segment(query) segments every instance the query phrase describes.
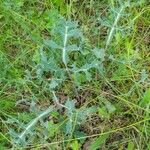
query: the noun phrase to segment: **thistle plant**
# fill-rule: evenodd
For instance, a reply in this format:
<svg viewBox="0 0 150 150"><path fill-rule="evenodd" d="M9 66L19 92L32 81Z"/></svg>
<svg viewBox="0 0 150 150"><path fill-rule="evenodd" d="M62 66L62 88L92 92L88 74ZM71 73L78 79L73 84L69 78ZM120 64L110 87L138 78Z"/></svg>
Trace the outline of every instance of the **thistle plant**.
<svg viewBox="0 0 150 150"><path fill-rule="evenodd" d="M63 83L68 77L69 78L72 84L74 92L75 92L76 96L78 95L77 86L81 83L76 83L78 82L76 78L79 74L81 74L85 73L87 81L91 81L91 75L89 71L93 68L97 68L98 70L102 70L102 62L104 61L105 53L104 54L104 49L93 48L93 50L89 50L87 54L84 54L84 38L81 32L78 28L78 27L77 23L69 21L67 21L64 19L60 19L60 20L53 29L52 32L52 40L44 40L44 44L40 50L38 56L38 60L36 68L37 68L37 78L42 78L40 77L44 76L44 72L49 72L52 77L51 77L49 85L50 89L55 89L58 85ZM73 61L71 57L76 57L76 61ZM44 52L44 48L46 49Z"/></svg>
<svg viewBox="0 0 150 150"><path fill-rule="evenodd" d="M73 136L74 130L85 120L87 116L96 111L96 107L91 107L85 108L80 110L75 108L75 101L67 99L65 104L61 104L55 93L64 82L69 78L73 86L73 90L76 96L78 96L78 88L81 84L79 80L80 75L85 75L86 81L90 81L92 78L92 74L91 69L97 69L100 73L103 68L103 62L105 59L105 53L104 49L94 48L92 50L88 50L88 54L84 54L83 50L84 42L84 38L82 32L78 28L77 22L67 21L63 18L55 24L55 26L51 32L51 40L46 39L41 47L38 52L35 53L34 58L36 73L36 78L41 82L46 85L53 97L53 104L50 104L49 108L43 111L39 110L34 103L30 104L33 109L34 106L36 117L32 120L26 125L22 124L22 127L19 129L20 133L16 133L15 131L10 130L10 134L12 135L14 143L14 147L17 145L23 146L29 144L33 140L34 140L33 136L38 133L34 130L39 121L42 127L43 125L46 130L50 128L44 120L45 116L51 116L51 112L64 108L66 113L67 121L64 123L65 127L64 132L70 136ZM114 28L110 33L109 38L108 36L107 46L109 45L112 35ZM30 80L33 76L28 72L26 77ZM49 74L50 78L45 81L45 74ZM72 55L77 56L75 63L72 59ZM40 133L40 136L47 136ZM114 24L114 27L117 22Z"/></svg>
<svg viewBox="0 0 150 150"><path fill-rule="evenodd" d="M85 121L86 117L90 115L91 113L95 112L96 108L92 107L84 108L84 110L75 108L75 101L68 98L65 104L61 104L55 93L61 84L62 86L64 82L69 79L74 88L73 89L76 97L78 93L77 89L78 85L75 81L73 77L74 77L81 73L85 73L87 80L91 80L91 74L88 72L90 69L98 67L98 63L104 61L104 54L99 52L96 48L92 51L92 54L89 62L82 62L79 67L75 66L78 65L69 57L77 53L83 60L85 59L81 57L87 57L82 54L83 36L81 32L78 28L77 23L70 21L66 21L65 19L61 19L52 30L52 40L44 40L44 44L41 47L39 51L35 54L34 59L36 66L36 79L44 83L48 87L50 94L52 92L53 102L46 110L42 111L37 108L36 107L35 103L31 103L32 108L36 116L33 120L26 125L22 125L23 128L20 128L21 133L17 133L14 131L10 130L10 134L14 137L14 146L18 145L23 146L29 144L31 140L34 140L33 135L34 137L36 133L35 129L36 125L40 122L41 126L45 126L45 130L51 130L50 128L44 120L45 117L50 116L52 112L64 108L66 114L67 120L64 124L65 128L64 129L66 135L73 136L74 131L81 123ZM28 73L26 77L28 79L32 78L31 73L27 72ZM45 74L48 73L50 77L50 79L45 80ZM47 139L46 135L39 133L39 134ZM84 115L84 120L83 118Z"/></svg>
<svg viewBox="0 0 150 150"><path fill-rule="evenodd" d="M19 126L20 123L21 125L18 131L9 130L14 142L14 147L19 146L24 146L29 144L37 138L41 137L45 140L38 143L47 142L53 139L55 130L57 130L61 128L63 133L65 134L65 138L71 138L74 136L74 132L78 130L83 122L93 113L98 112L100 116L108 119L112 113L114 113L116 110L115 106L105 99L100 99L100 104L101 108L97 108L96 106L89 106L82 108L76 108L76 98L79 98L79 89L81 89L84 84L92 80L95 80L94 76L96 72L103 75L105 71L104 64L106 60L105 57L107 56L106 51L110 46L116 30L119 29L119 22L122 17L126 8L131 5L127 2L124 4L120 3L120 6L117 8L113 7L112 9L111 20L109 24L105 21L101 19L102 25L109 27L107 36L105 42L105 46L98 48L92 45L90 48L86 48L86 45L84 37L82 33L79 29L77 23L72 21L61 18L56 22L50 33L50 37L48 39L44 39L41 45L39 50L35 52L34 57L33 55L34 68L31 72L27 71L26 79L33 79L34 84L46 88L42 91L48 92L50 96L49 107L44 110L38 108L34 102L29 105L36 110L33 112L35 115L29 123L25 124L15 120ZM61 88L62 90L68 80L72 88L73 97L67 97L63 103L58 98L57 93ZM36 130L37 123L41 128L42 132ZM53 118L57 119L62 123L54 123ZM63 110L63 115L61 114ZM45 117L49 117L48 119Z"/></svg>
<svg viewBox="0 0 150 150"><path fill-rule="evenodd" d="M125 29L125 27L121 27L119 24L119 22L121 18L129 16L129 14L127 13L125 13L125 9L129 7L130 7L130 3L128 0L127 2L119 1L114 2L112 1L113 4L110 6L109 13L110 13L109 17L103 18L99 18L100 23L104 26L107 27L108 27L108 35L106 37L105 48L103 49L107 50L111 42L113 37L114 37L115 33L115 32L119 30L120 31ZM118 6L115 6L115 5L117 2ZM133 5L132 6L133 8Z"/></svg>

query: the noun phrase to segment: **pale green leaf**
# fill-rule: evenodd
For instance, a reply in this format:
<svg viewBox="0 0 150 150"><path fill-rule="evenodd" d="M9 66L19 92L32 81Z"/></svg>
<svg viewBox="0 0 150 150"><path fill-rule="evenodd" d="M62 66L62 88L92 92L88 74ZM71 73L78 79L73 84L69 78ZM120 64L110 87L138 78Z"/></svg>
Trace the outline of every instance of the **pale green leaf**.
<svg viewBox="0 0 150 150"><path fill-rule="evenodd" d="M45 45L53 49L62 49L62 47L57 44L57 43L52 40L45 40L44 43Z"/></svg>
<svg viewBox="0 0 150 150"><path fill-rule="evenodd" d="M98 58L100 58L103 62L105 58L105 51L106 50L102 49L95 48L94 50L93 48L94 55Z"/></svg>
<svg viewBox="0 0 150 150"><path fill-rule="evenodd" d="M111 113L115 112L116 109L114 105L112 105L109 101L105 101L105 106L107 109L109 113Z"/></svg>
<svg viewBox="0 0 150 150"><path fill-rule="evenodd" d="M66 124L66 132L67 134L71 134L72 130L73 127L72 122L71 120L68 120Z"/></svg>
<svg viewBox="0 0 150 150"><path fill-rule="evenodd" d="M65 105L68 109L67 108L68 113L72 113L75 109L75 102L72 100L70 100L68 99L65 104Z"/></svg>
<svg viewBox="0 0 150 150"><path fill-rule="evenodd" d="M58 86L58 82L54 79L52 79L49 85L50 89L53 89L57 87Z"/></svg>
<svg viewBox="0 0 150 150"><path fill-rule="evenodd" d="M79 47L77 45L73 44L74 45L68 45L66 49L68 51L79 51Z"/></svg>

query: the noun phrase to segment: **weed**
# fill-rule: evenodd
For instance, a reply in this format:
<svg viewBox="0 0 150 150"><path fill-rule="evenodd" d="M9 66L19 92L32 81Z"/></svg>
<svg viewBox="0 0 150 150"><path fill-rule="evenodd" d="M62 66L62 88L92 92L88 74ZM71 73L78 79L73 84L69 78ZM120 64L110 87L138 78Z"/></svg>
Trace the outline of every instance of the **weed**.
<svg viewBox="0 0 150 150"><path fill-rule="evenodd" d="M149 22L149 2L145 0L134 1L110 0L109 2L103 1L86 0L78 1L72 0L68 1L54 0L34 1L22 0L24 1L16 0L11 1L7 0L0 3L0 24L1 28L0 43L0 102L0 125L1 129L0 136L0 149L71 149L75 150L82 149L126 149L130 150L135 149L150 149L149 140L150 131L149 120L150 107L149 72Z"/></svg>

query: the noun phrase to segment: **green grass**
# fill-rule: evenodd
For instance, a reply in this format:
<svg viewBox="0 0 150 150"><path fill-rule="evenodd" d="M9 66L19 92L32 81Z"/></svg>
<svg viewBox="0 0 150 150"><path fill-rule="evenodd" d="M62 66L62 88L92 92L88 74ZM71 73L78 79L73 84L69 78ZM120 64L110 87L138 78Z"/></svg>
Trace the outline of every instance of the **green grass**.
<svg viewBox="0 0 150 150"><path fill-rule="evenodd" d="M68 1L56 0L44 0L40 1L36 0L2 0L0 3L0 149L53 149L70 149L74 150L85 149L98 149L141 150L150 150L150 128L150 55L150 6L148 0L140 0L127 3L121 0L98 0L72 0ZM67 28L68 32L75 29L72 33L72 37L67 39L67 44L80 47L82 51L71 51L74 47L67 50L63 55L58 46L65 50L65 37L61 36L62 32L68 24L63 20L63 24L59 22L62 16L67 20L71 20L72 28ZM79 26L77 27L74 22L78 22ZM54 44L46 40L53 40Z"/></svg>

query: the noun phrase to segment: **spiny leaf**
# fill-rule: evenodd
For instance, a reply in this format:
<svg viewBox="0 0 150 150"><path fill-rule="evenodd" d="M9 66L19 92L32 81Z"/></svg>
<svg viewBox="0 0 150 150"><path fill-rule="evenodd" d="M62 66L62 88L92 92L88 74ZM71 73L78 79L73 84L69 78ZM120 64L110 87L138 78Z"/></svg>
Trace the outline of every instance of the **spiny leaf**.
<svg viewBox="0 0 150 150"><path fill-rule="evenodd" d="M73 125L71 120L68 120L66 124L66 134L71 134Z"/></svg>
<svg viewBox="0 0 150 150"><path fill-rule="evenodd" d="M68 114L72 113L75 109L75 102L72 100L70 100L68 99L65 104L65 105L68 109L67 110Z"/></svg>
<svg viewBox="0 0 150 150"><path fill-rule="evenodd" d="M44 43L45 45L53 49L62 49L62 47L52 40L45 40Z"/></svg>
<svg viewBox="0 0 150 150"><path fill-rule="evenodd" d="M77 110L77 121L79 124L85 121L88 116L92 115L93 112L94 114L97 110L97 108L93 106L92 107L86 108L85 108L82 110L78 109L80 110Z"/></svg>
<svg viewBox="0 0 150 150"><path fill-rule="evenodd" d="M94 54L97 58L99 58L103 61L104 61L105 55L105 50L103 49L94 48L93 50Z"/></svg>
<svg viewBox="0 0 150 150"><path fill-rule="evenodd" d="M67 51L79 51L81 49L75 44L71 45L68 45L66 48Z"/></svg>
<svg viewBox="0 0 150 150"><path fill-rule="evenodd" d="M68 37L71 38L71 37L76 38L82 37L82 35L79 29L73 29L68 32Z"/></svg>
<svg viewBox="0 0 150 150"><path fill-rule="evenodd" d="M58 85L58 81L57 83L56 79L52 79L49 85L50 89L53 89L57 87Z"/></svg>
<svg viewBox="0 0 150 150"><path fill-rule="evenodd" d="M144 82L148 77L148 75L145 69L143 69L141 73L141 78L140 82L144 83Z"/></svg>

